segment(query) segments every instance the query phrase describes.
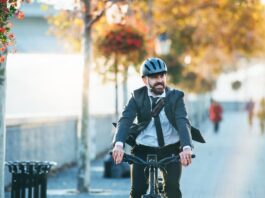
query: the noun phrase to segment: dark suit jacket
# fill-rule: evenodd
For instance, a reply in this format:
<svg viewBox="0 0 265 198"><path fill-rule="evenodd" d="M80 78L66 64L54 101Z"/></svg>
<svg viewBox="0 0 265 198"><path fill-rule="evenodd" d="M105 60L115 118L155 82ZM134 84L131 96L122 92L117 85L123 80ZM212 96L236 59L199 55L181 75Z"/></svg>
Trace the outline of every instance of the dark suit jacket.
<svg viewBox="0 0 265 198"><path fill-rule="evenodd" d="M137 116L138 123L146 123L145 128L151 120L151 106L149 97L147 93L147 87L145 86L134 91L128 103L124 109L121 117L118 122L116 132L114 136L113 142L121 141L121 142L125 143L130 131L130 127ZM172 126L178 131L180 139L180 143L181 147L188 145L193 147L192 143L191 132L190 133L191 128L190 121L189 121L183 98L184 94L183 92L173 89L166 87L166 94L164 110L167 117Z"/></svg>

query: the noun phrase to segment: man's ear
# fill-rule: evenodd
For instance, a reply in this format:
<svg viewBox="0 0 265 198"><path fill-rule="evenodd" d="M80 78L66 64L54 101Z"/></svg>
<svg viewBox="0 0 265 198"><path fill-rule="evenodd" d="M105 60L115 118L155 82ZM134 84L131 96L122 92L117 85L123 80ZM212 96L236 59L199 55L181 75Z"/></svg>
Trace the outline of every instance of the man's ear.
<svg viewBox="0 0 265 198"><path fill-rule="evenodd" d="M148 78L149 77L146 76L142 77L142 79L145 85L149 84L148 83Z"/></svg>

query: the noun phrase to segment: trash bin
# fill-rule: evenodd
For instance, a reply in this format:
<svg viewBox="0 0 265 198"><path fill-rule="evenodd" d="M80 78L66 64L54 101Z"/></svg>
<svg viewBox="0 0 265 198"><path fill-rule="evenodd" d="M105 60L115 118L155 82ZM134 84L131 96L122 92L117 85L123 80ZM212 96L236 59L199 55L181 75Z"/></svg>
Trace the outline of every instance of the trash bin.
<svg viewBox="0 0 265 198"><path fill-rule="evenodd" d="M103 177L108 178L126 178L130 177L130 167L127 163L123 162L117 165L114 162L112 156L108 154L105 159L104 162L104 168Z"/></svg>
<svg viewBox="0 0 265 198"><path fill-rule="evenodd" d="M20 162L16 161L14 162L9 161L5 162L6 167L7 166L9 171L12 175L11 194L11 198L46 198L47 196L47 175L50 170L52 166L56 165L56 163L54 162L50 162L46 161L42 162L36 161L22 161Z"/></svg>

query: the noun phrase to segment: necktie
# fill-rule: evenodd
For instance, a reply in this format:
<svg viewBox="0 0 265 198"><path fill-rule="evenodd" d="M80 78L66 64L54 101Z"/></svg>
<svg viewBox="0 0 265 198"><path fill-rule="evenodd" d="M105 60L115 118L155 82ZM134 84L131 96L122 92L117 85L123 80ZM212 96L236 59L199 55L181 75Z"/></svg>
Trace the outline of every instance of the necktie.
<svg viewBox="0 0 265 198"><path fill-rule="evenodd" d="M155 116L154 115L154 120L156 131L158 143L159 147L163 147L165 145L164 140L162 129L160 120L159 115L159 114ZM152 97L151 96L152 102L152 109L154 109L159 98L157 96L156 98Z"/></svg>

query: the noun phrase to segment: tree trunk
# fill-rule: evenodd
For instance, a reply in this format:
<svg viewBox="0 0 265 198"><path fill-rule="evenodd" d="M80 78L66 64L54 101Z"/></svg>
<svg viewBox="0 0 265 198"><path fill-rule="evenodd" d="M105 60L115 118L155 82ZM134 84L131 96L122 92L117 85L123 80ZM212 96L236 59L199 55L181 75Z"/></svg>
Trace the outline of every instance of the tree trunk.
<svg viewBox="0 0 265 198"><path fill-rule="evenodd" d="M84 67L83 72L83 77L82 100L82 105L81 128L81 133L79 136L79 147L78 170L78 174L77 189L81 192L89 192L90 178L90 148L89 150L90 143L89 120L89 88L90 64L92 63L91 48L91 26L86 24L89 24L91 20L91 15L90 11L91 1L89 0L83 0L85 6L84 21L83 44Z"/></svg>
<svg viewBox="0 0 265 198"><path fill-rule="evenodd" d="M154 57L155 52L154 39L153 22L153 0L148 0L148 10L147 21L148 27L147 38L149 46L147 47L149 47L148 56L152 57L153 55Z"/></svg>
<svg viewBox="0 0 265 198"><path fill-rule="evenodd" d="M119 106L118 93L118 62L116 54L114 57L114 65L115 81L115 122L119 121L118 120L119 109L118 104Z"/></svg>
<svg viewBox="0 0 265 198"><path fill-rule="evenodd" d="M5 58L5 62L4 63L0 63L0 170L0 189L1 187L0 197L4 197L4 176L5 152L6 134L5 115L5 107L6 89L6 67L7 49L4 53Z"/></svg>
<svg viewBox="0 0 265 198"><path fill-rule="evenodd" d="M123 105L124 107L127 103L128 97L128 69L130 68L126 67L125 66L123 73L124 71L123 76Z"/></svg>

